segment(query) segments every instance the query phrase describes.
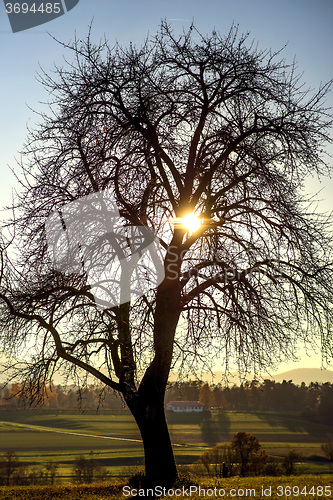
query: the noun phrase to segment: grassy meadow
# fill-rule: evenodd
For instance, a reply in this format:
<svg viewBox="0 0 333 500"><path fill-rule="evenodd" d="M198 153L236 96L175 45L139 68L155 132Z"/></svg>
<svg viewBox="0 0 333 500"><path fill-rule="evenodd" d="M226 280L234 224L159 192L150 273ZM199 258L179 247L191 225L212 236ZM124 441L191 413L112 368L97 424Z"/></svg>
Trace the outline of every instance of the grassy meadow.
<svg viewBox="0 0 333 500"><path fill-rule="evenodd" d="M74 459L80 454L95 460L109 472L112 478L121 479L127 476L137 468L142 469L144 462L143 449L139 432L131 415L125 411L109 411L77 413L61 411L55 412L40 410L32 411L0 411L0 453L9 450L15 451L22 461L29 467L41 466L51 460L59 464L59 480L66 484L69 480ZM212 412L211 417L194 414L172 414L168 416L170 432L178 465L181 470L195 471L195 463L203 452L214 445L229 441L238 430L243 430L257 436L266 452L272 456L281 456L294 448L302 457L298 466L299 473L332 473L333 469L331 464L322 460L321 444L333 440L333 427L303 420L296 413L252 412L227 412Z"/></svg>

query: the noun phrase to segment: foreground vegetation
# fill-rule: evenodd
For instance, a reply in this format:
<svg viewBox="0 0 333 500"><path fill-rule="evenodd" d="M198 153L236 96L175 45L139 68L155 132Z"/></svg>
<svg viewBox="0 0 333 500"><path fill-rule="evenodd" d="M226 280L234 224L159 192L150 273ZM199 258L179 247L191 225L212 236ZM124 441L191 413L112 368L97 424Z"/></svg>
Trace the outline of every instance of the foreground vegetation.
<svg viewBox="0 0 333 500"><path fill-rule="evenodd" d="M215 480L201 479L194 483L207 491L216 487L220 493L224 490L224 497L231 497L237 500L245 498L255 498L262 500L269 498L275 500L298 497L302 499L321 500L332 497L333 485L333 475L327 475L319 476L315 475L269 478L265 477L247 478L230 478L222 480ZM75 486L52 486L4 487L0 488L0 500L51 500L55 499L78 500L107 500L128 498L123 495L123 483L116 483L99 485L95 484ZM190 497L194 500L205 498L193 489ZM189 483L185 487L189 490Z"/></svg>
<svg viewBox="0 0 333 500"><path fill-rule="evenodd" d="M105 485L98 484L84 485L65 485L43 486L20 486L0 487L0 500L47 500L59 499L74 500L78 499L87 500L93 499L96 500L100 500L118 498L123 498L121 492L122 487L121 483Z"/></svg>

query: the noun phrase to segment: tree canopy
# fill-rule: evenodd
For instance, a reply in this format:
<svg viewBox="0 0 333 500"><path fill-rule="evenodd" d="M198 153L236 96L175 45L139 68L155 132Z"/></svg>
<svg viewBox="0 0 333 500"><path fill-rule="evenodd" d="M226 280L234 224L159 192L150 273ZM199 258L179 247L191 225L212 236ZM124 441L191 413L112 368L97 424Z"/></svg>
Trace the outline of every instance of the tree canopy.
<svg viewBox="0 0 333 500"><path fill-rule="evenodd" d="M161 444L169 447L168 432L159 426L164 421L163 398L171 366L196 371L199 363L210 363L215 355L223 356L227 370L231 359L242 370L259 370L293 354L297 341L319 345L326 363L332 358L332 243L328 218L315 212L303 191L305 177L328 175L332 170L325 151L333 116L324 105L329 83L315 92L305 90L294 63L288 64L277 51L261 50L234 26L225 37L214 31L208 36L201 35L194 26L179 36L164 21L156 35L146 40L141 47L109 47L106 41L94 44L91 37L62 45L71 55L69 61L51 73L41 73L41 80L53 100L25 145L19 177L21 186L11 227L16 254L10 258L3 242L0 323L3 346L14 353L33 345L31 362L21 369L31 391L40 394L40 384L51 378L57 369L87 373L122 393L140 428L146 452L154 446L154 428ZM58 270L48 253L45 225L48 218L76 201L105 192L116 201L126 240L130 227L147 228L158 243L163 258L163 279L134 299L104 308L97 302L86 267ZM108 237L106 246L97 246L104 255L112 254ZM89 236L89 249L100 236L99 231ZM162 474L155 469L155 481Z"/></svg>

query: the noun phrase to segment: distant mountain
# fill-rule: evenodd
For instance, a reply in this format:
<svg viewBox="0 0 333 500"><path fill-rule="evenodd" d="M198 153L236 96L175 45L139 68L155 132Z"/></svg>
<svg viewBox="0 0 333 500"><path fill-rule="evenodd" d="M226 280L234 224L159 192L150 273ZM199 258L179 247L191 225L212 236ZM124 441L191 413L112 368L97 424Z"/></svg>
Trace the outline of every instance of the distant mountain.
<svg viewBox="0 0 333 500"><path fill-rule="evenodd" d="M324 383L327 382L333 383L333 370L326 370L315 368L298 368L272 375L264 375L258 380L270 379L279 382L291 380L294 384L299 385L303 382L308 385L312 382ZM237 372L232 372L226 376L225 371L214 371L213 373L203 372L198 372L196 379L192 374L187 377L183 377L183 381L193 380L197 379L212 384L233 385L233 384L240 385L241 382L247 381L252 381L254 378L253 374L242 376L240 377ZM0 354L0 383L4 381L5 375L1 369L8 359L2 354ZM178 380L178 373L172 371L169 378L170 383ZM58 374L54 378L54 382L57 384L63 384L65 379ZM93 384L93 379L90 380ZM7 375L9 374L7 369Z"/></svg>
<svg viewBox="0 0 333 500"><path fill-rule="evenodd" d="M284 380L288 381L292 380L294 384L299 385L303 382L308 385L312 382L324 383L327 382L333 383L333 370L325 370L314 368L298 368L277 374L272 377L276 382L281 382Z"/></svg>
<svg viewBox="0 0 333 500"><path fill-rule="evenodd" d="M325 370L314 368L298 368L276 374L271 375L263 375L259 378L259 382L265 379L275 380L277 382L287 381L292 380L293 384L300 385L303 381L307 386L312 382L324 383L327 382L333 383L333 370ZM247 375L240 377L237 372L231 372L227 377L223 371L216 371L212 373L204 372L197 374L197 379L205 382L217 384L219 383L233 385L233 384L240 385L241 382L247 381L252 381L254 378L253 374ZM172 373L168 381L173 382L177 380L177 373ZM187 378L183 378L184 381L189 380L195 380L194 376L191 375Z"/></svg>

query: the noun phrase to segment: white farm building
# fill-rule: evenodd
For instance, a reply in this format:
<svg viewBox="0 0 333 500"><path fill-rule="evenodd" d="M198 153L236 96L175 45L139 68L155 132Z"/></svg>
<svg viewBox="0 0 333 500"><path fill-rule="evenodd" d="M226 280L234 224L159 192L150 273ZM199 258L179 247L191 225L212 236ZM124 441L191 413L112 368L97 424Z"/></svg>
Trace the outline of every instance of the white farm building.
<svg viewBox="0 0 333 500"><path fill-rule="evenodd" d="M167 402L166 409L167 411L171 411L176 413L195 412L203 412L204 408L202 404L200 402L194 401L172 401L168 403Z"/></svg>

